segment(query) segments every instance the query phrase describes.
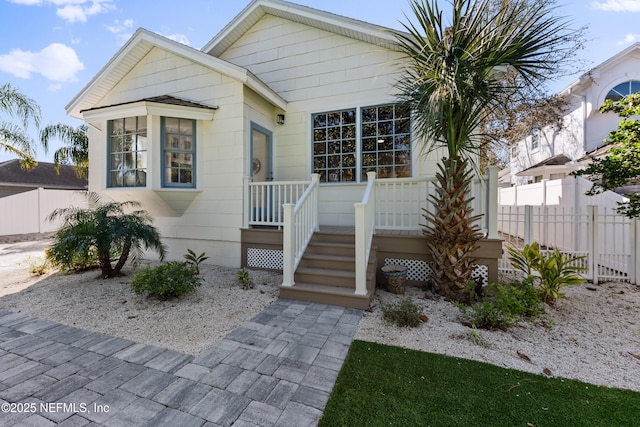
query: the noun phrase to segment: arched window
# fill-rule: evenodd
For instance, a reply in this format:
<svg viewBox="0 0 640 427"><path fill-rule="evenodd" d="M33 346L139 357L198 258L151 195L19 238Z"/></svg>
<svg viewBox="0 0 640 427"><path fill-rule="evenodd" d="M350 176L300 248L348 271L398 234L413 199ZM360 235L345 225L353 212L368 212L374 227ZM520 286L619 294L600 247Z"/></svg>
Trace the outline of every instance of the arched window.
<svg viewBox="0 0 640 427"><path fill-rule="evenodd" d="M621 83L617 85L609 91L605 98L606 99L611 99L614 101L618 101L627 95L635 93L640 92L640 81L632 80Z"/></svg>

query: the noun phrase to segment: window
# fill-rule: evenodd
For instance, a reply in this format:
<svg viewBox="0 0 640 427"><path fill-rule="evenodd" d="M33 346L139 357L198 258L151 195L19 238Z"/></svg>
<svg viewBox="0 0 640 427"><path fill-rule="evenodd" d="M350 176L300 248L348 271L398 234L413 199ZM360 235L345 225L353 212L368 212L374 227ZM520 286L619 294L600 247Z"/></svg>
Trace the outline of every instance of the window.
<svg viewBox="0 0 640 427"><path fill-rule="evenodd" d="M619 84L609 91L605 99L610 99L614 101L618 101L627 95L635 93L640 92L640 81L632 80Z"/></svg>
<svg viewBox="0 0 640 427"><path fill-rule="evenodd" d="M356 137L356 109L347 110L313 115L313 156L314 172L320 174L320 182L356 182L356 160L357 156Z"/></svg>
<svg viewBox="0 0 640 427"><path fill-rule="evenodd" d="M312 115L313 137L313 172L320 174L320 182L350 182L367 181L366 173L373 170L381 178L411 176L411 156L410 117L409 110L392 105L386 105L361 108L359 112L356 108ZM357 129L361 131L358 139Z"/></svg>
<svg viewBox="0 0 640 427"><path fill-rule="evenodd" d="M109 121L109 130L108 187L145 187L147 171L147 116L138 116Z"/></svg>
<svg viewBox="0 0 640 427"><path fill-rule="evenodd" d="M164 172L163 179L163 186L190 187L195 187L194 163L195 153L195 120L162 117L163 165Z"/></svg>
<svg viewBox="0 0 640 427"><path fill-rule="evenodd" d="M532 130L531 139L531 150L534 150L538 148L539 146L539 129L534 129Z"/></svg>
<svg viewBox="0 0 640 427"><path fill-rule="evenodd" d="M410 114L408 109L392 105L362 108L362 181L366 181L366 173L370 171L376 172L379 178L411 177L411 159Z"/></svg>

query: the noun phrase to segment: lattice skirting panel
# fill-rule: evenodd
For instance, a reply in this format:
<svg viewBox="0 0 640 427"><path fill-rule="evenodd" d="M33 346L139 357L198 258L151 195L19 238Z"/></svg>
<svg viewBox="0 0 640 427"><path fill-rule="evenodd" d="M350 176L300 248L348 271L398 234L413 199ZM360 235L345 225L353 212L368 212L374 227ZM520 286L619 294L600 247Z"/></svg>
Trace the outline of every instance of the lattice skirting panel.
<svg viewBox="0 0 640 427"><path fill-rule="evenodd" d="M389 258L385 258L384 265L397 264L403 265L407 267L407 280L418 281L427 281L429 277L433 272L431 265L433 263L420 260L399 259ZM488 284L489 270L487 265L475 265L472 274L472 279L478 281L482 281L482 285L485 286Z"/></svg>
<svg viewBox="0 0 640 427"><path fill-rule="evenodd" d="M250 267L278 270L283 270L283 250L277 250L257 248L247 248L247 266Z"/></svg>

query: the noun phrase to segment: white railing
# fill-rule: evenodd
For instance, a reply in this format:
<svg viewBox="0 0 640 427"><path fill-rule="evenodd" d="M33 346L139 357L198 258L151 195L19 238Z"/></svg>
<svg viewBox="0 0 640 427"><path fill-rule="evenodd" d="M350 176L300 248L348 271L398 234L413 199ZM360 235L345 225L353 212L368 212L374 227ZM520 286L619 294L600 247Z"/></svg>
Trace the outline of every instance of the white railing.
<svg viewBox="0 0 640 427"><path fill-rule="evenodd" d="M375 229L380 230L421 230L424 223L423 215L425 210L432 210L433 206L428 200L429 196L434 194L436 177L420 177L418 178L400 178L380 179L376 180L376 198ZM471 187L473 215L482 215L480 226L489 238L497 238L497 167L490 167L488 176L473 181Z"/></svg>
<svg viewBox="0 0 640 427"><path fill-rule="evenodd" d="M375 181L375 191L376 195L375 206L375 229L380 230L421 230L422 217L424 209L429 209L430 205L427 201L428 194L433 194L435 177L421 177L417 178L395 178L379 179Z"/></svg>
<svg viewBox="0 0 640 427"><path fill-rule="evenodd" d="M319 196L319 174L312 174L311 183L294 205L286 202L283 206L283 286L292 286L294 283L294 273L314 232L319 229L318 218Z"/></svg>
<svg viewBox="0 0 640 427"><path fill-rule="evenodd" d="M367 177L368 183L361 203L354 204L355 212L355 242L356 258L355 262L356 284L355 294L360 295L366 295L367 291L366 286L366 278L367 268L375 226L376 190L376 172L368 172Z"/></svg>
<svg viewBox="0 0 640 427"><path fill-rule="evenodd" d="M284 219L283 204L295 204L300 198L311 181L281 181L259 182L251 182L251 177L245 177L244 182L245 189L244 193L245 197L245 206L249 207L245 211L244 227L255 226L269 226L282 227L284 223Z"/></svg>

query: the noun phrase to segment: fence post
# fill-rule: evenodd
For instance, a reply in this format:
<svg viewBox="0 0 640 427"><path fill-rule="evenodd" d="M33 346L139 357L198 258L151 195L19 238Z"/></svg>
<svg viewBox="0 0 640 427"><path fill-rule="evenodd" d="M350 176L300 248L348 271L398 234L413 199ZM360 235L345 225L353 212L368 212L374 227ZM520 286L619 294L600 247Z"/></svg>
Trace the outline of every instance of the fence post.
<svg viewBox="0 0 640 427"><path fill-rule="evenodd" d="M632 244L631 243L630 266L628 274L631 284L637 285L640 280L640 220L635 218L630 221Z"/></svg>
<svg viewBox="0 0 640 427"><path fill-rule="evenodd" d="M294 250L295 246L294 239L295 239L293 227L293 204L283 204L283 218L284 222L283 233L283 281L282 286L294 286L294 261L295 257Z"/></svg>
<svg viewBox="0 0 640 427"><path fill-rule="evenodd" d="M533 240L533 206L529 205L525 205L524 210L524 245L531 244Z"/></svg>
<svg viewBox="0 0 640 427"><path fill-rule="evenodd" d="M498 176L499 166L490 166L488 172L488 189L487 193L488 205L486 215L487 213L487 238L492 239L498 239L497 228L498 198Z"/></svg>
<svg viewBox="0 0 640 427"><path fill-rule="evenodd" d="M598 213L598 206L594 205L588 205L588 222L587 226L588 240L588 267L592 277L593 283L597 285L599 277L598 270L598 260L599 256L598 251L598 223L597 219Z"/></svg>

